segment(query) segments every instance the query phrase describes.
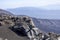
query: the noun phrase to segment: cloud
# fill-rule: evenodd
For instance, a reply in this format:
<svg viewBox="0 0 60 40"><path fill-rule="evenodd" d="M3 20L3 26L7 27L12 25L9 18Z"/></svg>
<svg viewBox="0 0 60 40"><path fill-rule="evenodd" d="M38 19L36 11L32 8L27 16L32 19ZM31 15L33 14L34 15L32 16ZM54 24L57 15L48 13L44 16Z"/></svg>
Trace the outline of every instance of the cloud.
<svg viewBox="0 0 60 40"><path fill-rule="evenodd" d="M60 5L60 0L0 0L0 8L10 8L23 7L27 7L25 6L30 7L44 7L49 5L53 5L58 4Z"/></svg>

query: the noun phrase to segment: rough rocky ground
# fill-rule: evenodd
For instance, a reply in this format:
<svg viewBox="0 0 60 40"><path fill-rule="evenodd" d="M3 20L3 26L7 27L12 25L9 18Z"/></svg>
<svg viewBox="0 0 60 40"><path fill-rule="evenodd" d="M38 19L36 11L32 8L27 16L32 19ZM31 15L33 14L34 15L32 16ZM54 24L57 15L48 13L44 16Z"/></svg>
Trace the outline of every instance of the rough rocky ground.
<svg viewBox="0 0 60 40"><path fill-rule="evenodd" d="M24 28L27 27L26 23L25 22L28 22L25 20L23 19L24 17L29 18L27 20L31 18L26 16L16 16L16 15L12 15L12 14L10 14L11 13L3 10L0 10L0 40L1 40L1 37L4 40L6 39L7 40L8 39L8 40L30 40L27 38L27 36L23 36L20 34L21 32L17 31L16 30L14 31L11 29L11 27L16 25L17 26L17 25L21 25L21 23ZM59 29L60 28L60 20L54 21L54 20L45 20L43 19L43 20L40 20L40 19L33 19L33 21L31 21L31 23L28 23L28 24L33 24L33 26L35 27L36 24L36 27L38 27L40 29L40 31L42 30L42 31L44 31L44 32L42 32L43 34L44 32L50 32L52 31L57 33L59 32L60 33L60 29ZM55 37L58 34L50 33L50 35L49 36L53 37L54 40L55 40ZM51 28L53 28L52 30ZM35 26L34 23L35 23ZM33 21L35 21L33 22ZM55 35L53 36L53 35ZM59 35L58 35L60 37ZM10 15L9 14L10 14ZM57 30L57 31L56 30ZM42 34L41 34L42 35Z"/></svg>
<svg viewBox="0 0 60 40"><path fill-rule="evenodd" d="M2 38L4 40L4 39L13 40L27 40L29 39L25 36L21 36L16 34L16 33L9 29L9 27L4 26L0 26L0 38Z"/></svg>
<svg viewBox="0 0 60 40"><path fill-rule="evenodd" d="M0 9L0 40L1 40L1 38L4 40L6 39L11 40L29 40L27 37L27 36L18 35L21 33L19 32L16 31L16 32L10 29L10 27L16 25L14 24L18 24L18 21L20 24L20 19L22 18L16 18L16 16L15 16L9 12L4 10Z"/></svg>

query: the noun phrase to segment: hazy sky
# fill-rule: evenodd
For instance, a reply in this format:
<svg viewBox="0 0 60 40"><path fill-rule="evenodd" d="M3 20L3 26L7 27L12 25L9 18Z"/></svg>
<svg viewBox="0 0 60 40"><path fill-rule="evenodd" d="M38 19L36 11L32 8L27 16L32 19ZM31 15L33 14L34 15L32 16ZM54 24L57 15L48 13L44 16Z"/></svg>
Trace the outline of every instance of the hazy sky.
<svg viewBox="0 0 60 40"><path fill-rule="evenodd" d="M60 5L60 0L0 0L0 8L5 9L10 8L23 7L40 7L49 9L56 8L54 9L59 9ZM54 8L54 6L55 6L55 7Z"/></svg>

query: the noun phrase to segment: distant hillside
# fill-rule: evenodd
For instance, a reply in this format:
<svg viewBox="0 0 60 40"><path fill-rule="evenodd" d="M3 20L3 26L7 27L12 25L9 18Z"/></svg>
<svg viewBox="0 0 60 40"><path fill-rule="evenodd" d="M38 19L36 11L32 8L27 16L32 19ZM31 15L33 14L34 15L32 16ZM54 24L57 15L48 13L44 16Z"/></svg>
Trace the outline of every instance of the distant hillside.
<svg viewBox="0 0 60 40"><path fill-rule="evenodd" d="M41 30L45 32L52 32L59 33L60 35L60 20L56 20L46 19L39 19L33 18L33 20L36 26L37 27Z"/></svg>
<svg viewBox="0 0 60 40"><path fill-rule="evenodd" d="M4 10L0 9L0 15L13 15L11 12Z"/></svg>
<svg viewBox="0 0 60 40"><path fill-rule="evenodd" d="M30 7L21 7L17 8L11 9L6 9L16 15L27 15L33 17L45 19L60 19L60 10L48 10L40 8Z"/></svg>

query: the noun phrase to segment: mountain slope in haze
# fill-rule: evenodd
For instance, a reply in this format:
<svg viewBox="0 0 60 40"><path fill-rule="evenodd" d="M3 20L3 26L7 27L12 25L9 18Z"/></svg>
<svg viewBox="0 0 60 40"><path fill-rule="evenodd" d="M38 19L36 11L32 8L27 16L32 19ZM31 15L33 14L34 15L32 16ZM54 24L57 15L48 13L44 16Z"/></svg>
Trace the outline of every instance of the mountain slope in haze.
<svg viewBox="0 0 60 40"><path fill-rule="evenodd" d="M33 20L36 26L37 27L41 30L45 32L54 32L60 34L60 20L56 20L48 19L39 19L33 18Z"/></svg>
<svg viewBox="0 0 60 40"><path fill-rule="evenodd" d="M13 15L11 12L4 10L0 9L0 15Z"/></svg>
<svg viewBox="0 0 60 40"><path fill-rule="evenodd" d="M60 19L60 10L49 10L41 8L29 7L21 7L17 8L11 9L6 9L16 15L24 15L22 14L27 15L33 17L45 19Z"/></svg>

